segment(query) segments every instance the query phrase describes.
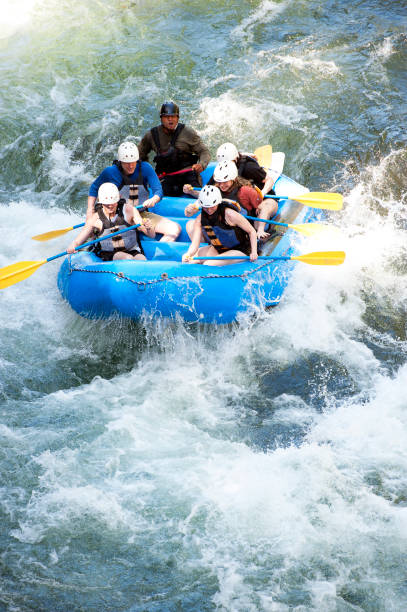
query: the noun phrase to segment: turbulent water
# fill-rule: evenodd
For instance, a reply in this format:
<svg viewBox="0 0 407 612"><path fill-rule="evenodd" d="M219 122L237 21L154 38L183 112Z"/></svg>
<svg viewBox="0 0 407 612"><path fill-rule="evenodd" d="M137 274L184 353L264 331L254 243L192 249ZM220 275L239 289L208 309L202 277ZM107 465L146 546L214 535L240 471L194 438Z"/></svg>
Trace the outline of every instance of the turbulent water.
<svg viewBox="0 0 407 612"><path fill-rule="evenodd" d="M230 139L246 152L267 143L286 154L285 172L314 191L335 190L345 194L345 209L328 217L342 232L336 237L307 239L302 251L344 249L348 257L341 268L299 265L279 307L231 326L199 327L148 319L139 324L116 320L106 322L83 320L62 300L55 286L60 260L42 266L30 278L1 292L0 331L0 469L0 609L10 611L253 611L396 612L407 609L407 172L406 0L349 0L151 1L3 0L0 21L0 268L17 261L44 259L67 248L71 233L45 244L29 240L32 235L82 222L89 183L114 158L119 142L129 138L137 141L158 119L158 108L169 97L180 103L183 119L200 132L214 154L219 143Z"/></svg>

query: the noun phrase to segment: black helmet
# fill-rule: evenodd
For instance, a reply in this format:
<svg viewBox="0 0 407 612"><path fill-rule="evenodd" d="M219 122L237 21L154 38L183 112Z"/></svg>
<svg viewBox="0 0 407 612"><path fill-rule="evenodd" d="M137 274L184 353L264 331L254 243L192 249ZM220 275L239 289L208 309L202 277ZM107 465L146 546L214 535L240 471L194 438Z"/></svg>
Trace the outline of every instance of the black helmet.
<svg viewBox="0 0 407 612"><path fill-rule="evenodd" d="M177 104L172 101L167 101L162 104L160 112L160 117L162 116L175 115L179 116L179 108Z"/></svg>

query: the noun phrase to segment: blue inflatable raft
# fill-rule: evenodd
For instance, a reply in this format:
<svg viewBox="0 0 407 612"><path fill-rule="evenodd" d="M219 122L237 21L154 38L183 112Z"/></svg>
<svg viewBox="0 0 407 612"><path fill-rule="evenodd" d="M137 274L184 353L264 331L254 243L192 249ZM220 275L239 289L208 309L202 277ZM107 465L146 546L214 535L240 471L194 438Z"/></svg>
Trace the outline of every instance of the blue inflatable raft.
<svg viewBox="0 0 407 612"><path fill-rule="evenodd" d="M179 318L189 322L228 323L236 321L241 313L251 313L278 304L290 278L294 262L269 259L260 259L253 263L249 261L218 267L182 263L181 257L188 247L188 237L185 231L186 220L182 214L189 199L164 197L162 201L154 207L154 212L170 217L181 224L183 229L176 243L161 242L143 237L143 248L148 261L127 261L103 262L93 252L81 251L65 258L58 275L58 284L61 294L78 314L91 318L102 318L119 315L127 318L138 319L144 316ZM263 247L261 255L290 256L298 253L299 235L290 229L279 228ZM280 221L291 224L303 223L315 219L315 210L290 199L280 199L279 204ZM309 191L283 174L275 183L276 194L294 197Z"/></svg>

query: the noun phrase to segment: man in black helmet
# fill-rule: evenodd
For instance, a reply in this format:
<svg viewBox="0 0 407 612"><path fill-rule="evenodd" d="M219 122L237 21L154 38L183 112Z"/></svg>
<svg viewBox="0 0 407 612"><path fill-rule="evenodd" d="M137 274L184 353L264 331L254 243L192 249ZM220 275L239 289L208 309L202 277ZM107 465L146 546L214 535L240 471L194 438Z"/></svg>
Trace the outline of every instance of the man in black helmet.
<svg viewBox="0 0 407 612"><path fill-rule="evenodd" d="M161 181L164 195L177 196L183 195L183 185L188 184L199 188L202 184L199 174L206 168L210 160L210 153L197 133L191 128L179 122L179 106L171 101L163 103L160 111L161 125L154 127L144 135L139 145L140 159L148 162L148 155L152 149L156 154L153 160L156 165L155 169Z"/></svg>

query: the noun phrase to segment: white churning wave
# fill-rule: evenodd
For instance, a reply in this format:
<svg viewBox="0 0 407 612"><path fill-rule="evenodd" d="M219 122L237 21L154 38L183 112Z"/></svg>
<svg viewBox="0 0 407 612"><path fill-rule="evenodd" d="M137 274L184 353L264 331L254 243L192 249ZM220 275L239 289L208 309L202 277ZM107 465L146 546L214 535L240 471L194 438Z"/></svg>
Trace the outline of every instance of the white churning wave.
<svg viewBox="0 0 407 612"><path fill-rule="evenodd" d="M301 131L307 128L301 124L307 119L316 118L316 115L310 112L304 107L300 105L282 104L272 100L265 104L263 100L252 99L249 104L229 91L215 97L205 97L200 104L200 111L204 128L200 131L206 137L214 139L221 132L232 134L235 142L241 141L248 132L252 131L261 132L264 125L280 124L286 126L296 127Z"/></svg>
<svg viewBox="0 0 407 612"><path fill-rule="evenodd" d="M253 39L253 31L257 26L261 26L262 24L271 22L275 17L278 14L282 12L286 9L287 3L285 2L278 3L271 0L263 0L255 11L247 17L237 26L231 31L231 37L237 37L249 41Z"/></svg>

